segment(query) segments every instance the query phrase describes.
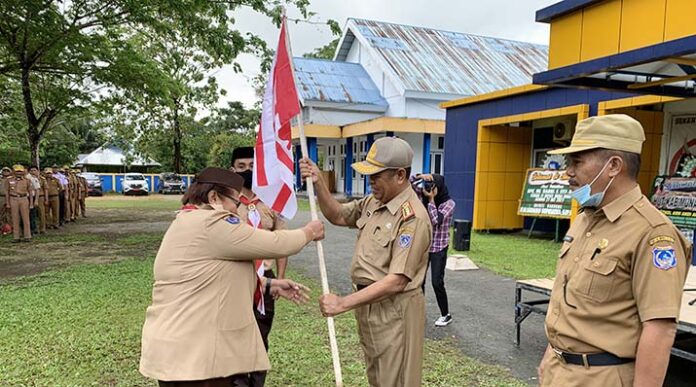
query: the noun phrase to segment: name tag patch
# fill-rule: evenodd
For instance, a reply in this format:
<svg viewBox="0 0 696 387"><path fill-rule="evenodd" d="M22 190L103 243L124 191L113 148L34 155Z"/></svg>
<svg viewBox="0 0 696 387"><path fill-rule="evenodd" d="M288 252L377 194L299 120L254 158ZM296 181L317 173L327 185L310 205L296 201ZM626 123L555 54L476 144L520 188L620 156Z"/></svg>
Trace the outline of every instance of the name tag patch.
<svg viewBox="0 0 696 387"><path fill-rule="evenodd" d="M401 248L405 248L409 246L410 246L412 240L412 236L408 234L401 234L399 238L399 245Z"/></svg>
<svg viewBox="0 0 696 387"><path fill-rule="evenodd" d="M675 242L674 238L673 238L669 236L657 236L649 241L649 245L652 246L659 242L666 242L673 243Z"/></svg>
<svg viewBox="0 0 696 387"><path fill-rule="evenodd" d="M653 264L658 268L664 270L668 270L672 268L676 267L677 263L676 257L674 249L670 246L666 247L655 247L652 249L653 255Z"/></svg>

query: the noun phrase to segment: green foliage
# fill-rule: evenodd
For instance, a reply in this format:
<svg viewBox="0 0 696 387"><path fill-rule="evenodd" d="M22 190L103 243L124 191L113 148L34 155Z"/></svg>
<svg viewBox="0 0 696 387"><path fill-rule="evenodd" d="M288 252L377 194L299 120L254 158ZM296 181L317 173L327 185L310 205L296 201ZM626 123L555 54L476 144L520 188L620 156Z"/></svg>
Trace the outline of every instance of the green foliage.
<svg viewBox="0 0 696 387"><path fill-rule="evenodd" d="M340 38L336 38L326 45L315 49L315 50L309 53L304 54L303 57L307 58L311 58L332 60L336 51Z"/></svg>

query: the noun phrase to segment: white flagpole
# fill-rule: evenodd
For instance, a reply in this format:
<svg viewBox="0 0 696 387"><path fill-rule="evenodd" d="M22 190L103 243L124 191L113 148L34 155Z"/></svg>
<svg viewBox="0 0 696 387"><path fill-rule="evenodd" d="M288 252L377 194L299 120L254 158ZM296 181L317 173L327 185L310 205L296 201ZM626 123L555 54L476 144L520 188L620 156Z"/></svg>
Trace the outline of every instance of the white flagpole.
<svg viewBox="0 0 696 387"><path fill-rule="evenodd" d="M342 373L339 353L335 330L334 317L327 317L327 321L329 336L336 386L343 387ZM326 295L330 293L324 255L323 245L321 241L316 242L318 256L319 266L322 288L322 294ZM318 220L318 217L313 180L311 176L306 178L306 184L312 220ZM301 151L303 158L309 158L307 142L304 131L303 120L302 106L300 106L300 112L298 116L297 115L300 138ZM290 65L292 70L293 78L295 73L291 48L285 13L283 9L283 22L286 28L286 46L288 50Z"/></svg>

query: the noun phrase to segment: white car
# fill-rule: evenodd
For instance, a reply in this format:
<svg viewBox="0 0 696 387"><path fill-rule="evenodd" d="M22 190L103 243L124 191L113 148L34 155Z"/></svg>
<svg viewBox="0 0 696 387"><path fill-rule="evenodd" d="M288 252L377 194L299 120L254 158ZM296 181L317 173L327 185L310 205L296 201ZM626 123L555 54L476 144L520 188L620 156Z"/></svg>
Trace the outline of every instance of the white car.
<svg viewBox="0 0 696 387"><path fill-rule="evenodd" d="M124 195L148 195L149 191L149 186L147 181L143 175L139 173L125 173L122 184L123 189L122 191Z"/></svg>

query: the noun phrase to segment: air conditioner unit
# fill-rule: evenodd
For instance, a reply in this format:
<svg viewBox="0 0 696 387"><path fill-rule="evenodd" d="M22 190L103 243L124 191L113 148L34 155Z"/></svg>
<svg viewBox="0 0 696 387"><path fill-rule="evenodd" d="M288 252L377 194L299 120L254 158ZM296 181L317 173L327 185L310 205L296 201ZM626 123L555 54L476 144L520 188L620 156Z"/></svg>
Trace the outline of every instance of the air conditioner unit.
<svg viewBox="0 0 696 387"><path fill-rule="evenodd" d="M553 141L560 144L565 145L569 144L572 138L576 124L575 120L562 120L554 125L553 130Z"/></svg>

